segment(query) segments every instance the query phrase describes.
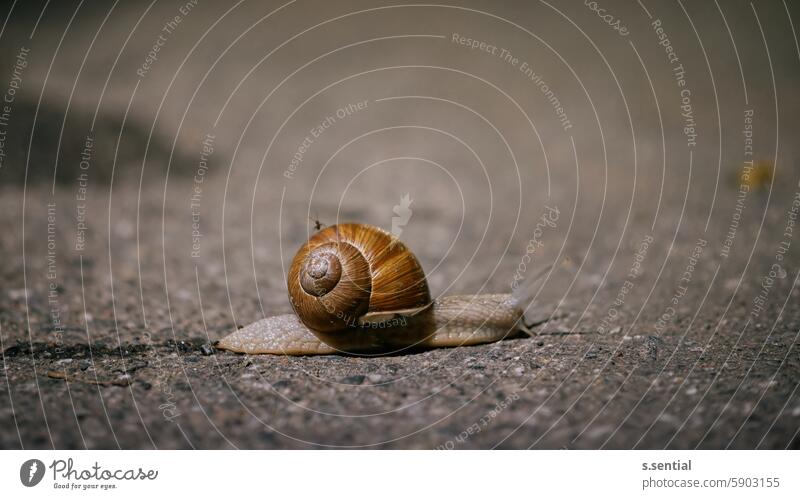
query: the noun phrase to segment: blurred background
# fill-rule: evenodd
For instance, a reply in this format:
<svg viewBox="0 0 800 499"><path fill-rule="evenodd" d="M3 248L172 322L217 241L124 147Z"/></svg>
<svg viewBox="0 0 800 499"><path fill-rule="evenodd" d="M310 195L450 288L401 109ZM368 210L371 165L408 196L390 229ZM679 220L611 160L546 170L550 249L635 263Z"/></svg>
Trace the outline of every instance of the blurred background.
<svg viewBox="0 0 800 499"><path fill-rule="evenodd" d="M17 348L20 363L54 348L106 346L116 375L128 376L129 365L114 364L127 346L150 344L166 356L183 341L196 346L266 315L290 312L284 278L290 259L319 223L365 222L398 232L424 265L433 295L507 291L524 255L532 257L523 274L568 256L574 263L573 274L545 284L536 305L564 308L557 331L600 331L614 353L625 337L655 338L677 349L692 329L700 330L692 362L660 367L641 380L642 390L666 371L689 377L696 356L709 355L718 370L742 344L741 328L764 328L751 352L769 344L795 364L787 374L778 363L759 364L766 378L779 372L787 378L767 407L748 394L749 412L788 410L784 429L797 427L795 332L799 322L795 286L798 243L788 229L800 174L798 150L800 57L796 33L798 6L786 1L499 2L471 1L419 5L387 1L206 2L205 0L143 2L53 1L2 2L0 38L0 159L1 337L4 349ZM35 364L4 369L9 399L0 440L5 446L205 446L373 445L373 440L344 431L331 439L301 415L254 441L236 441L237 427L206 415L205 408L244 389L202 393L185 377L217 378L219 366L199 358L198 372L169 370L145 359L142 372L186 393L182 413L197 415L178 435L161 417L164 396L118 390L119 404L140 414L105 415L106 425L82 432L82 417L60 432L43 432L40 422L64 394L61 381L42 396ZM447 438L425 432L408 440L383 426L397 423L389 416L375 419L376 431L404 446L433 447ZM598 434L580 432L585 447L598 447L645 395L637 392ZM404 406L397 399L429 390L426 384L387 388L386 397L365 412ZM580 433L574 420L563 431L510 445L559 447ZM411 430L426 428L440 415L417 405L420 414L407 420ZM83 377L73 355L41 361ZM84 419L100 412L97 388L85 392ZM647 445L662 446L679 431L680 417ZM796 433L781 431L770 446L796 444ZM723 336L720 328L733 331L714 358L706 349ZM301 382L291 400L320 400ZM732 390L752 372L745 363L730 380ZM341 393L341 413L360 413L354 401ZM640 435L621 431L616 446L630 447ZM742 446L755 446L768 427L763 422ZM231 438L205 437L209 420ZM474 446L492 446L502 440L489 431ZM483 392L480 380L463 388L464 398ZM730 443L739 419L712 446ZM542 217L555 211L558 222L536 228ZM264 413L255 408L240 420L257 421ZM579 344L566 358L579 362L584 353ZM641 416L643 428L658 420L658 413ZM509 411L510 428L525 418ZM693 446L703 431L678 443ZM281 373L260 371L273 384ZM634 284L616 305L627 280ZM766 297L762 284L774 272ZM614 400L615 384L602 401ZM777 330L786 340L772 345ZM576 417L588 422L594 411Z"/></svg>

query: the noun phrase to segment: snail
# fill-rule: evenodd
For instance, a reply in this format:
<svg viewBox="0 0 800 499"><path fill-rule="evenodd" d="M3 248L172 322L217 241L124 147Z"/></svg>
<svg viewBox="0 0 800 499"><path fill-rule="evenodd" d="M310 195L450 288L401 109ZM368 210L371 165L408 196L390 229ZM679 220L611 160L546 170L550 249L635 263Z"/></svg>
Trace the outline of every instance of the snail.
<svg viewBox="0 0 800 499"><path fill-rule="evenodd" d="M522 333L531 334L530 328L537 324L525 323L524 311L531 300L531 285L517 287L513 293L449 296L432 300L423 269L414 254L396 237L377 227L364 224L349 223L329 226L317 232L298 250L289 269L287 283L290 302L295 313L265 318L235 331L216 343L216 348L239 353L296 355L394 353L407 349L466 346L493 342ZM550 270L551 266L541 270L533 282Z"/></svg>

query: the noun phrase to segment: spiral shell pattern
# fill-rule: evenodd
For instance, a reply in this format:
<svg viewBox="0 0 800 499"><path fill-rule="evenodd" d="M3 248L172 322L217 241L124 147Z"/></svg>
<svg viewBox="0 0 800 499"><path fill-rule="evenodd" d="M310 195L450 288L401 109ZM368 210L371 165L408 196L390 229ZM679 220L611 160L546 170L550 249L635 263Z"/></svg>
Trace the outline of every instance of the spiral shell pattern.
<svg viewBox="0 0 800 499"><path fill-rule="evenodd" d="M424 272L413 253L399 240L380 228L363 224L340 224L325 228L312 236L297 252L290 268L287 282L290 300L297 316L312 331L329 334L358 327L360 317L368 313L412 309L428 305L431 300Z"/></svg>

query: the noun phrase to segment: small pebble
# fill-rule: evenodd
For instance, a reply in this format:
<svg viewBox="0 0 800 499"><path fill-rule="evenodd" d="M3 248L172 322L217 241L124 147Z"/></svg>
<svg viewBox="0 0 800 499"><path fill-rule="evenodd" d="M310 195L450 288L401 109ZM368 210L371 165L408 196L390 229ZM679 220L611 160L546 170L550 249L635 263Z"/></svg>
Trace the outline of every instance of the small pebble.
<svg viewBox="0 0 800 499"><path fill-rule="evenodd" d="M286 379L282 379L270 384L274 390L280 390L287 391L291 388L291 384L292 384L291 380Z"/></svg>
<svg viewBox="0 0 800 499"><path fill-rule="evenodd" d="M660 421L671 425L675 425L679 423L680 419L673 415L667 413L663 413L658 417L658 421Z"/></svg>
<svg viewBox="0 0 800 499"><path fill-rule="evenodd" d="M363 383L367 376L361 375L352 375L341 379L340 382L344 384L353 385L359 385Z"/></svg>

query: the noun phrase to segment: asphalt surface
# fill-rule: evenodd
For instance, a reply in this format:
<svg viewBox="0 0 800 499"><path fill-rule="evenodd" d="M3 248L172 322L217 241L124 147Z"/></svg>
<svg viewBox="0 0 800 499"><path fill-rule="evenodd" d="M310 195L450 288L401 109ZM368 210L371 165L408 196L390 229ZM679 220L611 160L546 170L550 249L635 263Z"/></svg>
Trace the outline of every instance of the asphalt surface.
<svg viewBox="0 0 800 499"><path fill-rule="evenodd" d="M646 9L612 1L607 6L631 32L624 37L582 4L460 3L447 7L393 7L391 2L336 3L247 6L199 3L184 15L178 3L132 6L84 5L67 26L77 4L49 5L13 11L1 36L3 72L12 76L21 46L31 49L12 106L0 175L0 351L0 447L5 448L680 448L800 448L800 306L797 214L800 209L800 157L797 153L799 52L792 36L800 11L778 1L723 4L696 5L644 2ZM243 356L215 350L212 343L239 326L289 309L284 276L292 255L314 229L314 222L358 221L396 229L427 271L432 295L507 292L527 254L525 274L566 257L572 262L545 282L533 308L545 320L535 335L486 345L368 357ZM659 18L687 73L679 78L653 24ZM520 66L533 66L564 105L560 114L539 85ZM738 179L743 160L760 161L765 175ZM691 91L691 113L682 107L681 77ZM155 60L146 58L160 34L165 38ZM412 199L408 218L398 213L405 193ZM753 138L751 156L745 130L751 109ZM539 223L554 208L559 214L554 224ZM183 18L176 29L162 30L176 14ZM694 141L683 112L697 121ZM515 64L499 55L504 48L519 60Z"/></svg>

